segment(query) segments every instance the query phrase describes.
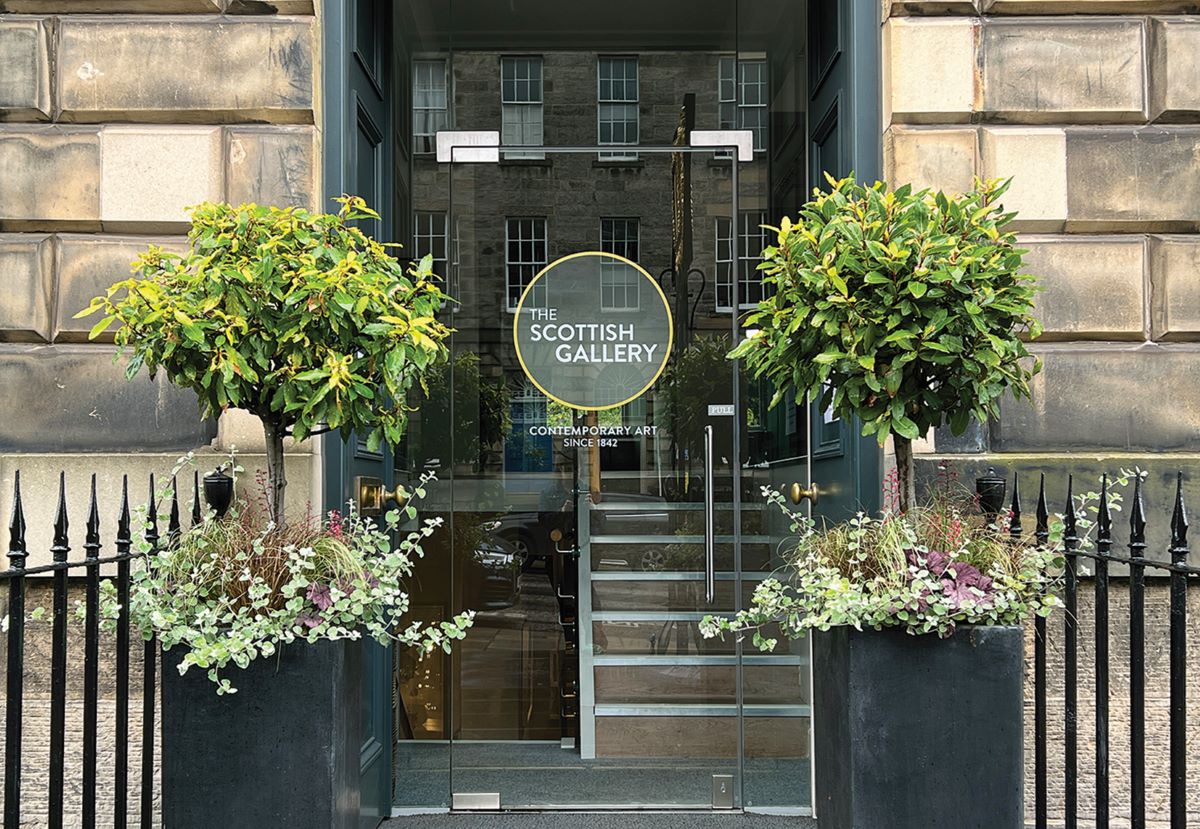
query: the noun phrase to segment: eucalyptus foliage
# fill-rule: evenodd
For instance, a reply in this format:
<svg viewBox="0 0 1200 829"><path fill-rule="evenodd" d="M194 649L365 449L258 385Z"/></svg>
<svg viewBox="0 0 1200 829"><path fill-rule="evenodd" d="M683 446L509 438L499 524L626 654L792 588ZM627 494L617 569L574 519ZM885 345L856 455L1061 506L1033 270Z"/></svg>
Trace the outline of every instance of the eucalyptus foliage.
<svg viewBox="0 0 1200 829"><path fill-rule="evenodd" d="M447 359L446 339L451 330L435 317L447 299L431 270L431 257L406 267L355 224L379 217L360 198L345 196L337 214L315 214L303 209L206 203L192 209L188 251L182 257L153 246L134 262L135 277L117 282L78 315L103 314L91 331L92 339L116 324L115 343L129 355L126 373L132 379L144 366L152 376L163 369L172 383L196 391L204 416L216 416L229 407L249 410L261 418L267 442L272 520L283 524L283 437L300 439L329 430L367 435L371 447L401 439L408 416L404 402L425 371Z"/></svg>
<svg viewBox="0 0 1200 829"><path fill-rule="evenodd" d="M1029 394L1029 380L1041 367L1030 359L1023 340L1039 337L1042 327L1032 315L1036 279L1021 273L1023 251L1007 228L1014 217L998 204L1009 183L977 180L975 189L958 197L903 186L891 191L883 184L863 185L850 178L829 181L829 191L816 191L794 222L786 218L776 230L776 243L763 251L763 278L767 296L744 323L753 332L729 354L742 360L753 375L770 379L776 390L772 406L787 395L817 397L839 417L860 419L864 435L874 435L881 445L893 435L901 477L901 509L913 503L910 441L945 423L959 435L973 418L984 422L1006 391L1018 398Z"/></svg>
<svg viewBox="0 0 1200 829"><path fill-rule="evenodd" d="M214 683L218 695L236 692L236 671L291 644L370 637L383 645L393 641L427 653L437 650L449 652L454 641L463 639L475 616L471 610L430 625L404 619L411 606L405 583L413 574L416 559L424 556L423 543L442 527L442 518L426 519L407 532L399 524L418 518L414 502L424 497L433 475L424 475L404 510L391 510L380 524L358 513L351 501L346 512L331 511L325 518L293 522L286 527L264 524L258 513L265 505L243 500L221 519L211 513L168 545L153 551L140 533L132 570L128 616L146 640L157 637L164 650L181 648L180 674L198 668ZM107 580L100 610L107 624L114 624L119 611L115 586ZM170 489L163 489L157 500L165 503Z"/></svg>

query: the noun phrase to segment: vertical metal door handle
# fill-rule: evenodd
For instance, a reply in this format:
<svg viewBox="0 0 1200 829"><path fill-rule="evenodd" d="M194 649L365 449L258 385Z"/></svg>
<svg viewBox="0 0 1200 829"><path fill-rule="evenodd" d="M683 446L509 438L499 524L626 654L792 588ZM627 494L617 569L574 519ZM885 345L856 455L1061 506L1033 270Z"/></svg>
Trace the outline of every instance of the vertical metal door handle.
<svg viewBox="0 0 1200 829"><path fill-rule="evenodd" d="M705 425L704 438L705 451L704 462L704 511L705 529L704 533L705 553L706 603L712 604L715 597L715 556L714 453L714 438L713 425Z"/></svg>

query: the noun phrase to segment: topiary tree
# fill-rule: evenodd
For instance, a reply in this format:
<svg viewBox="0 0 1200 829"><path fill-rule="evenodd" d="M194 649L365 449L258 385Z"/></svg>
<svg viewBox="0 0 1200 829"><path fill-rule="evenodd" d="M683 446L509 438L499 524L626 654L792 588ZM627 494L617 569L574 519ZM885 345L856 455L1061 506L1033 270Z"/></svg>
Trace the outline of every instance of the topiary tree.
<svg viewBox="0 0 1200 829"><path fill-rule="evenodd" d="M783 219L776 244L763 251L763 279L769 294L744 323L754 332L728 355L742 360L754 376L770 378L776 390L771 405L788 395L818 397L839 416L859 418L864 435L875 435L882 446L890 434L895 444L901 512L915 502L911 441L943 423L960 435L973 417L981 422L994 413L1006 389L1018 398L1029 395L1029 380L1041 367L1030 360L1023 339L1039 337L1042 327L1032 315L1036 279L1020 273L1023 251L1016 247L1014 234L1005 229L1016 214L1004 213L998 202L1009 182L975 182L975 189L957 198L904 186L890 192L884 184L861 185L852 176L839 181L829 178L830 191L816 191L795 222Z"/></svg>
<svg viewBox="0 0 1200 829"><path fill-rule="evenodd" d="M188 251L180 257L153 246L133 263L136 276L116 283L77 316L103 313L89 335L94 338L116 323L115 340L121 351L130 353L126 375L164 370L171 382L197 392L202 415L215 416L228 408L244 408L261 418L266 442L270 519L281 528L286 523L283 442L287 435L299 440L322 432L367 433L371 447L401 439L408 414L403 401L425 371L448 358L445 340L451 331L435 317L447 299L432 274L430 256L408 268L353 223L380 218L358 197L343 196L337 214L315 214L302 209L206 203L192 209Z"/></svg>

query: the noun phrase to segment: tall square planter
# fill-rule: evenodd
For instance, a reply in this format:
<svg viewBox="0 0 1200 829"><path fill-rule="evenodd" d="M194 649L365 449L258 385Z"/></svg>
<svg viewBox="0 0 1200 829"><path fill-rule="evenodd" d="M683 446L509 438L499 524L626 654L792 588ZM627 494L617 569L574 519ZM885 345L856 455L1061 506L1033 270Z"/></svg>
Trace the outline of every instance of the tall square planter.
<svg viewBox="0 0 1200 829"><path fill-rule="evenodd" d="M935 635L912 636L898 630L858 631L846 626L813 633L814 733L815 805L821 829L1018 829L1023 826L1023 633L1020 627L962 627L944 641Z"/></svg>
<svg viewBox="0 0 1200 829"><path fill-rule="evenodd" d="M283 647L278 655L253 661L246 670L230 669L229 676L238 693L219 697L202 670L193 668L183 677L177 671L183 652L180 647L163 654L162 699L162 781L164 826L174 829L261 829L265 827L302 827L314 829L357 829L359 817L359 767L361 746L362 670L360 642L324 641L315 644L295 643Z"/></svg>

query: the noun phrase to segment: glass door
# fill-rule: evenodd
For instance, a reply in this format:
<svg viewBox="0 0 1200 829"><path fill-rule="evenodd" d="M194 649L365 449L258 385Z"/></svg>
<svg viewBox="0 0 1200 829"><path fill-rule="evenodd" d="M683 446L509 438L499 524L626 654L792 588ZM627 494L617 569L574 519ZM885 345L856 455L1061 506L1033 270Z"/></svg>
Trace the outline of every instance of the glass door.
<svg viewBox="0 0 1200 829"><path fill-rule="evenodd" d="M496 447L469 468L456 469L452 489L453 535L470 525L487 539L459 579L461 606L479 610L474 627L452 660L451 786L458 808L614 807L737 808L743 736L741 664L737 643L703 640L697 626L706 613L732 612L743 599L743 550L760 570L770 549L739 519L745 488L740 461L739 403L728 352L736 321L719 310L723 260L732 261L736 242L720 233L737 214L731 157L723 150L641 146L634 149L501 148L498 161L449 164L451 292L460 301L453 319L456 366L471 366L454 379L456 421L478 424L468 437ZM539 68L523 61L512 77L537 83ZM634 68L609 67L626 79Z"/></svg>

